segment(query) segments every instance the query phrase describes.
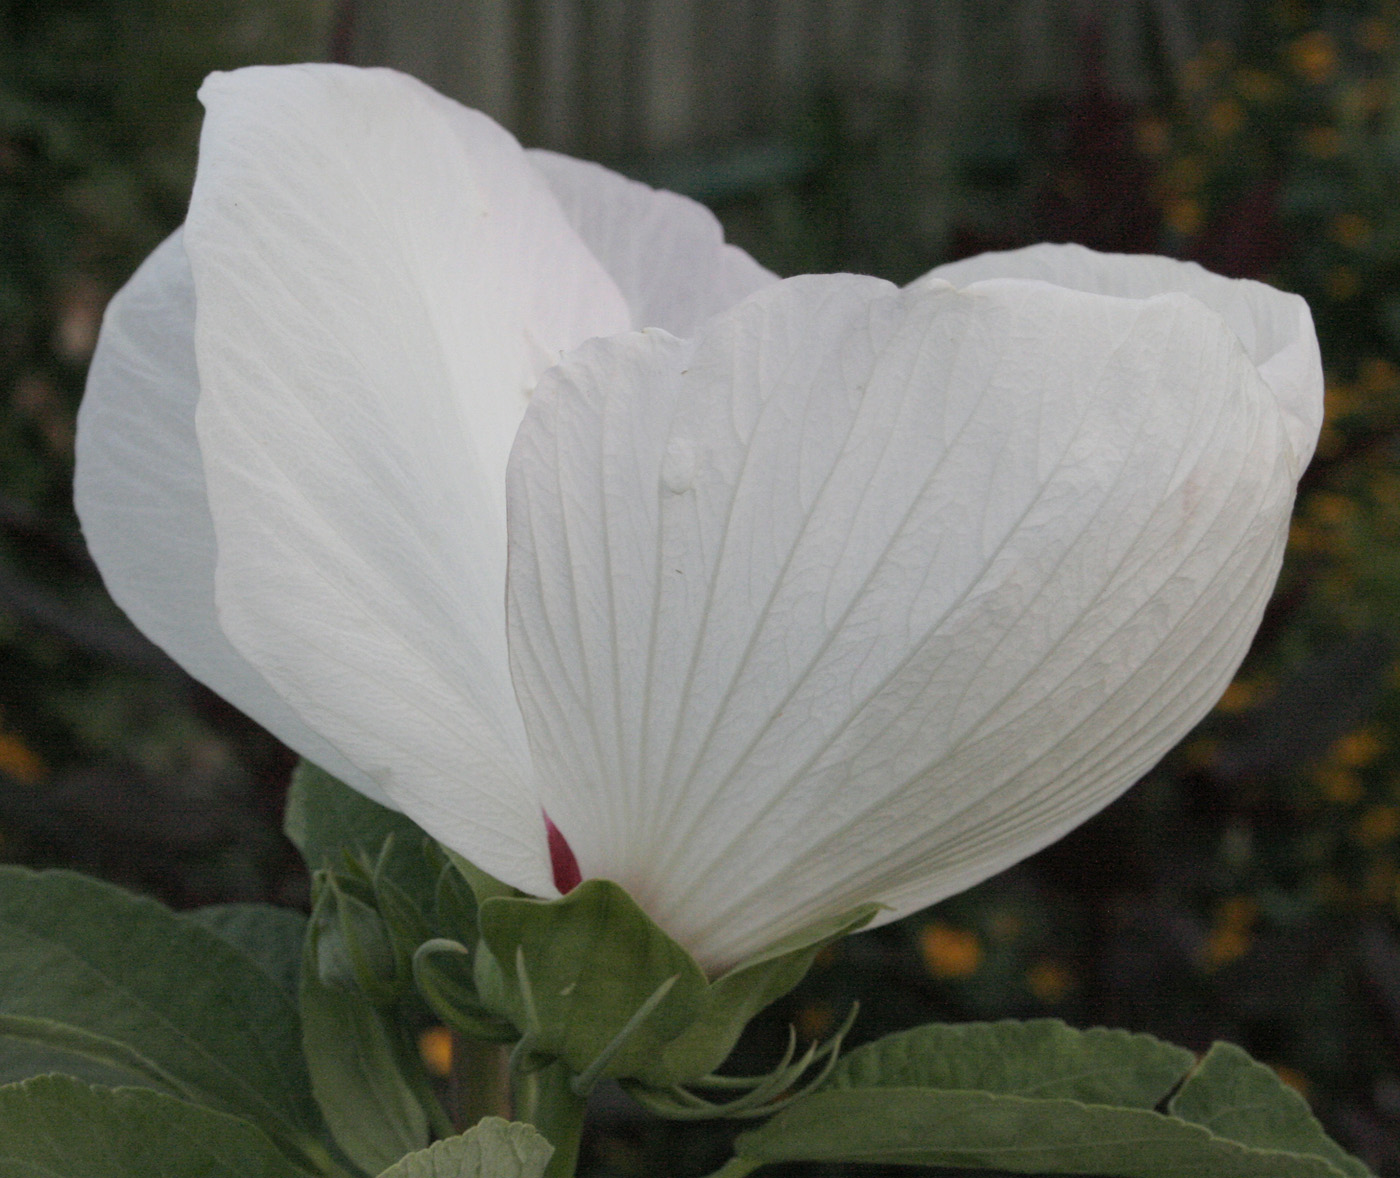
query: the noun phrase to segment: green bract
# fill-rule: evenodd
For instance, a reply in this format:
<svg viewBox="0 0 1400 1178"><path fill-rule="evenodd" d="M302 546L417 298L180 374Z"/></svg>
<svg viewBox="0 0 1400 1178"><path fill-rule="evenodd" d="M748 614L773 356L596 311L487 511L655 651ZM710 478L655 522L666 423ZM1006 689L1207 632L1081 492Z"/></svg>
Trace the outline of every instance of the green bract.
<svg viewBox="0 0 1400 1178"><path fill-rule="evenodd" d="M313 766L303 765L296 774L288 805L287 830L322 880L315 924L318 976L326 985L355 985L375 1002L385 1000L394 951L408 957L418 993L443 1023L466 1037L499 1042L523 1041L521 1052L539 1063L558 1058L586 1085L613 1077L657 1093L701 1080L722 1064L752 1017L799 982L822 947L868 923L879 909L874 903L790 936L713 979L615 883L588 880L553 902L524 897L449 852L438 849L407 819L350 790Z"/></svg>
<svg viewBox="0 0 1400 1178"><path fill-rule="evenodd" d="M822 946L865 925L874 915L877 905L867 905L840 921L831 921L798 935L709 981L691 956L654 924L621 887L609 881L589 880L555 902L501 897L485 901L479 914L483 950L476 957L476 982L483 1002L511 1019L534 1054L563 1059L575 1073L592 1079L621 1078L658 1090L698 1081L722 1063L754 1014L797 984Z"/></svg>

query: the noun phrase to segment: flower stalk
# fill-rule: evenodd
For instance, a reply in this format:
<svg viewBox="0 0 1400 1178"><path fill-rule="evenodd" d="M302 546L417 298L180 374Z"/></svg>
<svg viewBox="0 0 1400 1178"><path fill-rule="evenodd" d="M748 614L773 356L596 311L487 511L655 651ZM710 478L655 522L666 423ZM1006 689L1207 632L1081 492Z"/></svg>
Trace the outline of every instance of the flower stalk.
<svg viewBox="0 0 1400 1178"><path fill-rule="evenodd" d="M571 1178L576 1171L587 1101L575 1093L572 1072L561 1060L537 1069L517 1069L512 1078L512 1093L515 1118L532 1124L550 1141L555 1151L542 1178Z"/></svg>
<svg viewBox="0 0 1400 1178"><path fill-rule="evenodd" d="M488 1116L513 1119L508 1046L469 1039L453 1031L452 1036L452 1065L449 1079L452 1116L457 1132L463 1132Z"/></svg>

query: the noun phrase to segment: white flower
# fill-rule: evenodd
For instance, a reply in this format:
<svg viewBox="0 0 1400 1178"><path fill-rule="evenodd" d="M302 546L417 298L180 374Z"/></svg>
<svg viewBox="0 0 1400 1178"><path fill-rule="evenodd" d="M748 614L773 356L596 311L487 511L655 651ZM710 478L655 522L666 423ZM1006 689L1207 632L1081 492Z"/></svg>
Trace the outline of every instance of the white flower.
<svg viewBox="0 0 1400 1178"><path fill-rule="evenodd" d="M77 501L90 545L118 602L174 657L313 761L412 817L439 840L526 893L556 895L544 814L564 833L584 876L613 878L710 969L732 961L813 920L878 899L892 919L969 886L1054 840L1129 787L1210 708L1243 657L1278 572L1294 490L1321 421L1321 373L1310 317L1301 299L1171 261L1047 246L945 266L905 290L850 274L779 281L729 245L700 207L574 160L526 152L490 121L392 73L307 65L214 75L188 225L154 254L109 309L80 421Z"/></svg>

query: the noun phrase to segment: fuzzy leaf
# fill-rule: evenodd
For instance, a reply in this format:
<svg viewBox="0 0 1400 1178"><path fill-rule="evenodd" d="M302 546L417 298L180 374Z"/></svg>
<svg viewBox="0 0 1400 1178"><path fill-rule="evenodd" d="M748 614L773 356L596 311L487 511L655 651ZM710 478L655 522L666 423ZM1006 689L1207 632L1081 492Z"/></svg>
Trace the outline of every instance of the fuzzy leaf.
<svg viewBox="0 0 1400 1178"><path fill-rule="evenodd" d="M9 1178L42 1174L46 1178L162 1178L197 1174L202 1178L307 1178L308 1173L279 1152L262 1132L249 1122L145 1089L133 1088L116 1090L92 1087L66 1076L45 1076L0 1088L0 1173Z"/></svg>
<svg viewBox="0 0 1400 1178"><path fill-rule="evenodd" d="M1329 1139L1301 1096L1282 1082L1272 1069L1250 1058L1243 1050L1229 1043L1216 1042L1170 1103L1170 1112L1179 1118L1202 1125L1217 1135L1258 1148L1283 1149L1322 1157L1351 1178L1372 1178L1371 1171Z"/></svg>
<svg viewBox="0 0 1400 1178"><path fill-rule="evenodd" d="M1090 1105L1067 1099L1033 1099L982 1092L905 1088L829 1089L795 1102L754 1133L742 1134L734 1145L741 1161L763 1163L803 1161L942 1166L1039 1174L1098 1175L1127 1178L1341 1178L1342 1172L1320 1157L1252 1148L1215 1136L1202 1127L1146 1110Z"/></svg>
<svg viewBox="0 0 1400 1178"><path fill-rule="evenodd" d="M1153 1109L1194 1065L1193 1053L1144 1034L1098 1028L1080 1032L1053 1018L1022 1022L1008 1020L994 1023L932 1024L893 1034L854 1050L840 1061L825 1087L831 1088L909 1087L981 1091L1041 1099L1060 1098L1119 1107Z"/></svg>
<svg viewBox="0 0 1400 1178"><path fill-rule="evenodd" d="M241 952L287 995L292 1002L296 1003L306 922L305 915L292 909L255 904L221 904L208 906L182 914L184 918L204 927Z"/></svg>
<svg viewBox="0 0 1400 1178"><path fill-rule="evenodd" d="M427 1149L409 1155L382 1173L379 1178L541 1178L554 1149L532 1125L508 1122L500 1118L486 1117L465 1134L437 1142Z"/></svg>
<svg viewBox="0 0 1400 1178"><path fill-rule="evenodd" d="M359 992L323 985L308 957L301 980L302 1043L317 1103L337 1144L354 1163L374 1175L406 1154L424 1148L430 1140L427 1117L404 1074L404 1064L390 1028L378 1010Z"/></svg>
<svg viewBox="0 0 1400 1178"><path fill-rule="evenodd" d="M0 868L0 1014L49 1020L116 1042L150 1063L202 1103L249 1118L282 1142L306 1143L321 1131L301 1054L297 1011L285 994L248 956L205 928L154 903L101 882L67 872L36 873L17 868Z"/></svg>

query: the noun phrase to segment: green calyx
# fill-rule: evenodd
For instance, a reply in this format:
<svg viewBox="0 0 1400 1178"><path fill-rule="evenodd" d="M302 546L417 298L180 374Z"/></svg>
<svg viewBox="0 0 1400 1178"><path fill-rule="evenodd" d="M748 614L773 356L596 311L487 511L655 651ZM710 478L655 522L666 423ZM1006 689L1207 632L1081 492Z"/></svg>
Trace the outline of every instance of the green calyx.
<svg viewBox="0 0 1400 1178"><path fill-rule="evenodd" d="M378 1006L392 1002L399 988L393 943L372 891L353 875L321 870L313 878L314 902L310 928L315 968L322 984L342 990L359 990Z"/></svg>
<svg viewBox="0 0 1400 1178"><path fill-rule="evenodd" d="M316 972L324 986L357 991L383 1010L404 1002L425 1004L445 1026L467 1040L510 1044L517 1082L561 1065L580 1099L600 1080L616 1079L662 1116L684 1119L765 1114L834 1065L843 1032L799 1057L795 1044L764 1077L715 1076L752 1017L798 984L822 947L865 926L879 910L874 903L800 930L713 979L613 881L590 879L555 901L527 898L424 836L405 816L385 810L306 764L295 778L288 811L288 831L317 874L313 930ZM713 1091L713 1101L691 1090Z"/></svg>
<svg viewBox="0 0 1400 1178"><path fill-rule="evenodd" d="M618 884L591 879L556 901L500 896L484 901L478 912L480 944L475 957L474 980L481 1004L508 1019L521 1033L516 1062L563 1060L582 1092L604 1078L619 1079L658 1111L693 1117L704 1110L724 1108L685 1094L683 1085L711 1086L711 1074L727 1057L750 1018L799 982L822 947L868 923L878 908L869 904L838 920L827 921L788 938L710 981L687 951L661 930ZM769 1091L769 1076L737 1083L773 1096L795 1080L790 1052L778 1069L787 1082ZM733 1087L737 1082L718 1080L716 1086ZM818 1057L810 1052L803 1069Z"/></svg>

